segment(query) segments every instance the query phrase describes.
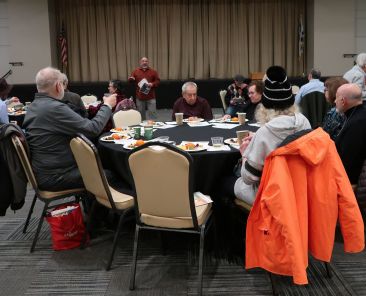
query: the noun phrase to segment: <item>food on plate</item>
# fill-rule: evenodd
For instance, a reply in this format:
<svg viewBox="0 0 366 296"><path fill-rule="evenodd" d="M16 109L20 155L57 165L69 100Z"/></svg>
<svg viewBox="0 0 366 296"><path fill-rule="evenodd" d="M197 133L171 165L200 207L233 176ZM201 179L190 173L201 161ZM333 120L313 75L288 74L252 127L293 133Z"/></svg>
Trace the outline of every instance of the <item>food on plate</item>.
<svg viewBox="0 0 366 296"><path fill-rule="evenodd" d="M190 118L189 116L188 121L197 121L201 120L197 117L193 116L191 117Z"/></svg>
<svg viewBox="0 0 366 296"><path fill-rule="evenodd" d="M132 149L143 145L144 143L145 145L145 141L143 140L137 140L133 142L128 145L128 148Z"/></svg>
<svg viewBox="0 0 366 296"><path fill-rule="evenodd" d="M117 131L123 131L123 128L119 127L115 127L114 130Z"/></svg>
<svg viewBox="0 0 366 296"><path fill-rule="evenodd" d="M155 121L151 120L147 120L147 125L154 125L155 123Z"/></svg>
<svg viewBox="0 0 366 296"><path fill-rule="evenodd" d="M112 134L111 137L116 140L118 140L122 138L119 134Z"/></svg>
<svg viewBox="0 0 366 296"><path fill-rule="evenodd" d="M238 139L236 138L231 138L229 141L229 142L234 144L238 144Z"/></svg>
<svg viewBox="0 0 366 296"><path fill-rule="evenodd" d="M184 145L187 150L193 150L200 145L196 144L193 143L189 142Z"/></svg>
<svg viewBox="0 0 366 296"><path fill-rule="evenodd" d="M137 147L142 145L146 143L145 142L144 140L138 140L135 142L135 146Z"/></svg>
<svg viewBox="0 0 366 296"><path fill-rule="evenodd" d="M238 117L232 117L231 120L233 122L238 122L239 121Z"/></svg>

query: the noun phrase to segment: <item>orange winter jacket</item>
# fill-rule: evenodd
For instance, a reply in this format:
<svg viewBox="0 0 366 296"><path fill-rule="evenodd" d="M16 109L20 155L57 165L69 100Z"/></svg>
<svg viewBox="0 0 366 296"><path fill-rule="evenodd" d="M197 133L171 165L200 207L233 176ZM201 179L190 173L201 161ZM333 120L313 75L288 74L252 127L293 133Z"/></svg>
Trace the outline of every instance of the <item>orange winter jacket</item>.
<svg viewBox="0 0 366 296"><path fill-rule="evenodd" d="M295 284L307 284L308 250L316 258L323 261L329 262L332 255L337 217L339 220L344 241L344 251L349 252L361 252L364 248L364 224L350 183L334 144L329 135L319 128L284 146L273 151L266 159L259 189L247 222L246 241L246 268L260 267L277 274L292 276Z"/></svg>

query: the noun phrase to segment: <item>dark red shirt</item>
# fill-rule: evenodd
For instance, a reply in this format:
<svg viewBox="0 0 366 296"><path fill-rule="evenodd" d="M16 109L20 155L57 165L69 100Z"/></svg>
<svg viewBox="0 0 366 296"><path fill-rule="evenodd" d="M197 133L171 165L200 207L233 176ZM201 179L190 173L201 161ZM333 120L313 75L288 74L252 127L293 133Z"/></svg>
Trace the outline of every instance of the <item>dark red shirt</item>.
<svg viewBox="0 0 366 296"><path fill-rule="evenodd" d="M156 99L155 93L155 89L160 83L160 79L158 73L154 69L150 68L142 69L144 68L139 67L133 71L130 77L134 77L136 79L134 80L130 78L129 79L130 82L135 82L136 88L136 98L140 99L141 100L147 100ZM141 93L138 84L144 78L150 83L152 83L152 86L148 94Z"/></svg>
<svg viewBox="0 0 366 296"><path fill-rule="evenodd" d="M175 113L183 113L183 117L185 118L194 117L202 118L206 120L211 120L213 117L211 108L207 100L203 98L199 97L197 97L197 99L194 105L189 105L182 96L181 98L177 99L173 107L172 119L175 120Z"/></svg>

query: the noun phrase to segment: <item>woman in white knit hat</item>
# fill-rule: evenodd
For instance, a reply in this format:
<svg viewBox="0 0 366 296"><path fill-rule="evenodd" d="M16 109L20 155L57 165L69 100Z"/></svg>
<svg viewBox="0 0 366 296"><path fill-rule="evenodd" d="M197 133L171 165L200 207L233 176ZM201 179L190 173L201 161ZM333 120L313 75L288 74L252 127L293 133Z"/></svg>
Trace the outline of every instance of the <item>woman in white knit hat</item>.
<svg viewBox="0 0 366 296"><path fill-rule="evenodd" d="M270 152L277 148L286 137L302 130L311 129L310 123L305 116L300 113L296 105L294 105L294 97L291 86L287 79L286 70L279 66L271 66L266 70L265 86L261 103L258 107L255 115L261 126L254 135L252 134L244 140L240 150L242 154L243 159L241 171L241 176L236 181L234 187L234 193L237 198L241 199L250 204L253 204L259 183L265 159Z"/></svg>

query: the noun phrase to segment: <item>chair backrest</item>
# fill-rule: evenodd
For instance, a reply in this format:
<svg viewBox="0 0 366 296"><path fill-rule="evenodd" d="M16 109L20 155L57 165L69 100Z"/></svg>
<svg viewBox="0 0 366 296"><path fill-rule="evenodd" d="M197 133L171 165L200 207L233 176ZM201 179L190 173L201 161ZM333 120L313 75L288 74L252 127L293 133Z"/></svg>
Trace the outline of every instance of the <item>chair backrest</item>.
<svg viewBox="0 0 366 296"><path fill-rule="evenodd" d="M73 138L70 142L70 146L75 159L77 164L85 186L86 190L94 195L97 200L109 201L113 209L115 209L115 205L110 191L108 182L104 173L102 165L96 148L92 142L88 140L85 136L79 134L77 137Z"/></svg>
<svg viewBox="0 0 366 296"><path fill-rule="evenodd" d="M224 112L224 114L227 108L227 105L225 101L225 97L227 93L227 91L226 90L223 90L219 91L219 94L221 101Z"/></svg>
<svg viewBox="0 0 366 296"><path fill-rule="evenodd" d="M312 92L307 94L301 99L300 104L301 110L303 114L307 117L312 127L312 128L316 128L322 125L323 119L326 113L329 109L329 107L330 107L325 98L324 93L320 92Z"/></svg>
<svg viewBox="0 0 366 296"><path fill-rule="evenodd" d="M165 143L156 143L150 142L132 151L128 160L130 169L133 179L136 192L135 203L138 213L138 219L143 214L161 217L177 218L178 217L191 217L193 221L193 226L198 227L195 207L193 197L193 159L189 154Z"/></svg>
<svg viewBox="0 0 366 296"><path fill-rule="evenodd" d="M366 209L366 159L363 164L362 168L358 181L355 192L356 197L359 205L362 210L364 210L365 207Z"/></svg>
<svg viewBox="0 0 366 296"><path fill-rule="evenodd" d="M113 114L113 122L115 127L125 127L133 125L136 125L141 123L141 116L140 112L136 110L131 109L129 110L124 111L122 110L117 112Z"/></svg>
<svg viewBox="0 0 366 296"><path fill-rule="evenodd" d="M11 139L16 152L21 162L24 171L26 175L28 180L32 186L35 191L38 192L38 184L37 182L32 168L31 163L23 143L20 138L20 137L15 134L13 134Z"/></svg>
<svg viewBox="0 0 366 296"><path fill-rule="evenodd" d="M95 95L91 95L87 94L89 95L85 95L81 97L82 102L83 100L84 105L87 105L97 102L97 97Z"/></svg>
<svg viewBox="0 0 366 296"><path fill-rule="evenodd" d="M263 80L263 78L265 74L264 72L251 72L249 76L250 79L253 80Z"/></svg>

